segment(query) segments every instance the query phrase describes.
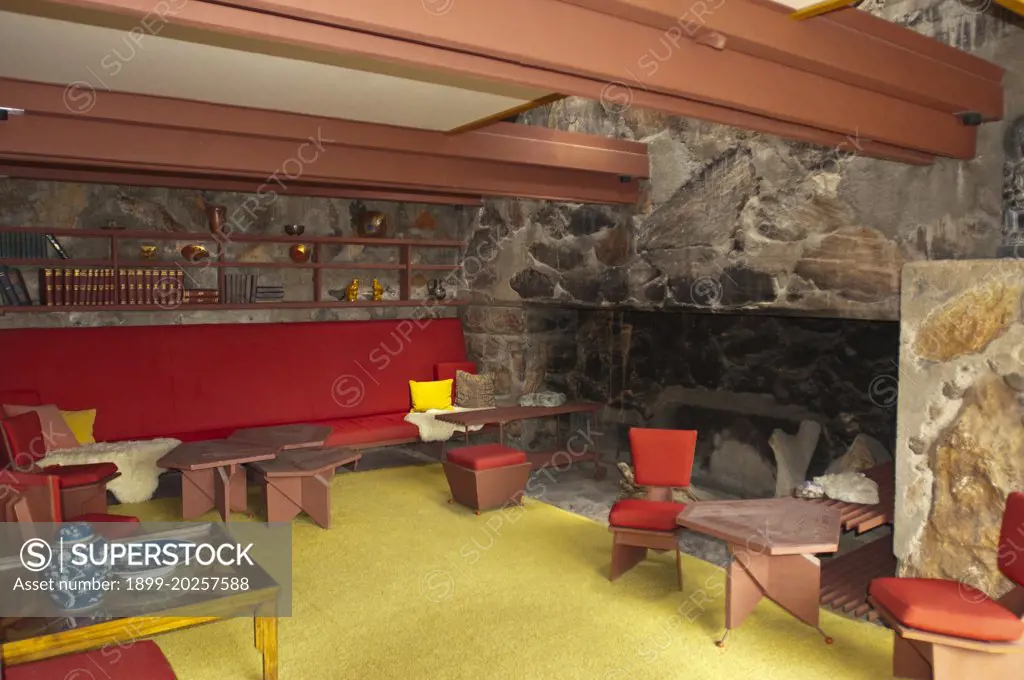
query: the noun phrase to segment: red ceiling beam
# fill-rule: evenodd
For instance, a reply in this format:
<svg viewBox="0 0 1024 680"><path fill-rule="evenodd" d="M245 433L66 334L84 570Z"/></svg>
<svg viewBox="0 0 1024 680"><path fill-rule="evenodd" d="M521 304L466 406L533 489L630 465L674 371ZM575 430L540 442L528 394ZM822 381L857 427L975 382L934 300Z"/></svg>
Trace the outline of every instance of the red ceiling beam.
<svg viewBox="0 0 1024 680"><path fill-rule="evenodd" d="M685 39L670 47L663 60L644 67L643 58L664 39L663 31L555 0L478 0L452 3L443 17L425 11L410 11L408 0L230 0L227 4L243 8L260 10L497 58L559 72L624 84L629 87L678 96L845 134L859 134L864 138L955 158L972 158L975 150L975 131L962 125L956 117L940 111L728 49L718 50Z"/></svg>
<svg viewBox="0 0 1024 680"><path fill-rule="evenodd" d="M273 44L284 44L420 67L427 63L442 71L601 100L611 107L635 106L757 131L833 148L840 152L921 165L933 161L930 154L872 140L860 131L844 134L685 98L634 88L623 91L605 81L558 73L476 55L371 34L265 14L259 14L232 7L189 2L164 19L173 24L233 35ZM152 13L150 0L52 0L64 4L107 10L142 20Z"/></svg>
<svg viewBox="0 0 1024 680"><path fill-rule="evenodd" d="M879 29L880 24L893 25L873 17L857 29L832 21L795 21L789 17L790 10L781 4L754 0L713 0L682 5L676 0L561 0L569 3L656 28L664 32L662 41L647 59L652 60L680 39L697 38L710 32L718 33L725 39L724 48L771 61L952 114L975 111L988 120L1000 119L1004 113L1001 79L991 80L987 76L992 65L976 57L960 58L963 52L932 40L927 52L914 51L912 44L888 42L884 36L894 33L889 29ZM897 26L899 34L907 32Z"/></svg>
<svg viewBox="0 0 1024 680"><path fill-rule="evenodd" d="M649 178L650 166L645 144L576 133L544 129L539 134L521 131L525 126L503 123L456 135L439 132L167 98L112 92L97 92L90 109L79 113L69 110L65 97L65 88L47 84L0 78L0 89L6 101L31 113L128 123L146 123L169 127L258 136L263 138L302 141L314 130L321 130L324 137L340 140L345 146L423 154L445 158L477 160L500 160L506 163L580 170L641 178Z"/></svg>
<svg viewBox="0 0 1024 680"><path fill-rule="evenodd" d="M23 179L148 187L179 188L212 191L229 191L247 193L258 193L265 179L164 173L136 169L120 170L115 168L97 169L72 165L63 165L60 159L38 159L34 164L0 162L0 176ZM287 195L434 204L478 206L483 204L482 197L455 193L429 193L397 189L391 190L294 181L286 183L283 188L275 185L277 192Z"/></svg>
<svg viewBox="0 0 1024 680"><path fill-rule="evenodd" d="M307 126L305 140L271 138L139 123L114 122L81 117L49 115L31 112L0 124L0 159L106 168L135 168L148 172L180 173L226 177L263 178L267 191L274 191L291 181L348 186L357 185L418 190L428 192L510 196L603 203L634 203L639 197L639 181L613 174L545 166L511 164L500 161L458 158L349 146L313 125Z"/></svg>

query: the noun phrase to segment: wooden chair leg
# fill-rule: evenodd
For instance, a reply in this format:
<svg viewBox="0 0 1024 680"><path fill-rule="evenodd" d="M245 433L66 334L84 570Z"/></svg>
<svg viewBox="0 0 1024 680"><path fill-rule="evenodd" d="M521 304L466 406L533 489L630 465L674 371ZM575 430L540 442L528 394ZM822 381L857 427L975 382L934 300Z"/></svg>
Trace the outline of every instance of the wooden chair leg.
<svg viewBox="0 0 1024 680"><path fill-rule="evenodd" d="M613 544L612 557L609 580L614 581L646 558L647 554L647 548L643 547L628 545L614 540Z"/></svg>
<svg viewBox="0 0 1024 680"><path fill-rule="evenodd" d="M924 649L919 651L914 642L909 641L894 632L893 669L893 677L910 680L931 680L932 674L931 665L922 652L926 653L930 656L930 646L925 643L919 643Z"/></svg>
<svg viewBox="0 0 1024 680"><path fill-rule="evenodd" d="M684 591L684 580L682 568L681 551L677 543L675 552L676 554L676 568L678 580L679 587L680 591Z"/></svg>

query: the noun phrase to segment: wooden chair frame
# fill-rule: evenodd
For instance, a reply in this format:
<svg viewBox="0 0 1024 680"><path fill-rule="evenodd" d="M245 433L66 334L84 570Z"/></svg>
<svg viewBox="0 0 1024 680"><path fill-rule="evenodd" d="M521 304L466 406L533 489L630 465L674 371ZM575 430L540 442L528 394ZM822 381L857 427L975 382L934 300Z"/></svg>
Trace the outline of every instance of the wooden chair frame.
<svg viewBox="0 0 1024 680"><path fill-rule="evenodd" d="M968 679L1001 680L1020 679L1024 656L1024 638L1013 642L986 642L938 634L907 627L899 623L895 617L872 596L867 600L894 631L893 673L895 677L916 680L964 680ZM997 602L1024 620L1024 588L1017 586Z"/></svg>
<svg viewBox="0 0 1024 680"><path fill-rule="evenodd" d="M610 526L609 530L613 535L612 556L609 580L614 581L638 564L647 558L647 550L651 549L660 553L675 550L676 567L679 589L683 590L683 577L681 561L681 553L678 540L681 528L668 531L642 530L633 528ZM645 496L646 501L672 501L672 487L648 487Z"/></svg>

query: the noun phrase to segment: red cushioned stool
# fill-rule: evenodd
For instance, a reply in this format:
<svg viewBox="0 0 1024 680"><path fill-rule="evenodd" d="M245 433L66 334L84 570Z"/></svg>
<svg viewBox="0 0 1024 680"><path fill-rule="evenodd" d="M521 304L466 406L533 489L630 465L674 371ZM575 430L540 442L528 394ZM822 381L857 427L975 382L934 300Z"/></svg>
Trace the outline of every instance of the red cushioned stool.
<svg viewBox="0 0 1024 680"><path fill-rule="evenodd" d="M449 502L457 502L476 511L477 515L481 511L500 507L509 503L520 504L532 466L523 452L496 443L464 447L449 451L444 466L445 474L453 497Z"/></svg>
<svg viewBox="0 0 1024 680"><path fill-rule="evenodd" d="M155 641L145 640L116 645L108 645L101 649L3 668L5 680L58 680L64 678L103 678L107 680L176 680L176 675Z"/></svg>

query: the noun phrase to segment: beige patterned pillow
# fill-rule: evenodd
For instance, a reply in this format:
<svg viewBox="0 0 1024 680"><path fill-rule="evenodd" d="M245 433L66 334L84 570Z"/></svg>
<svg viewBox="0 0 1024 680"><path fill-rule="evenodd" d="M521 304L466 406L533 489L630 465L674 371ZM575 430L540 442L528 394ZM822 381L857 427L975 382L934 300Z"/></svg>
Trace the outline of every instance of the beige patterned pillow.
<svg viewBox="0 0 1024 680"><path fill-rule="evenodd" d="M456 370L456 406L468 408L482 408L495 406L493 376L486 374L477 375L463 371Z"/></svg>

